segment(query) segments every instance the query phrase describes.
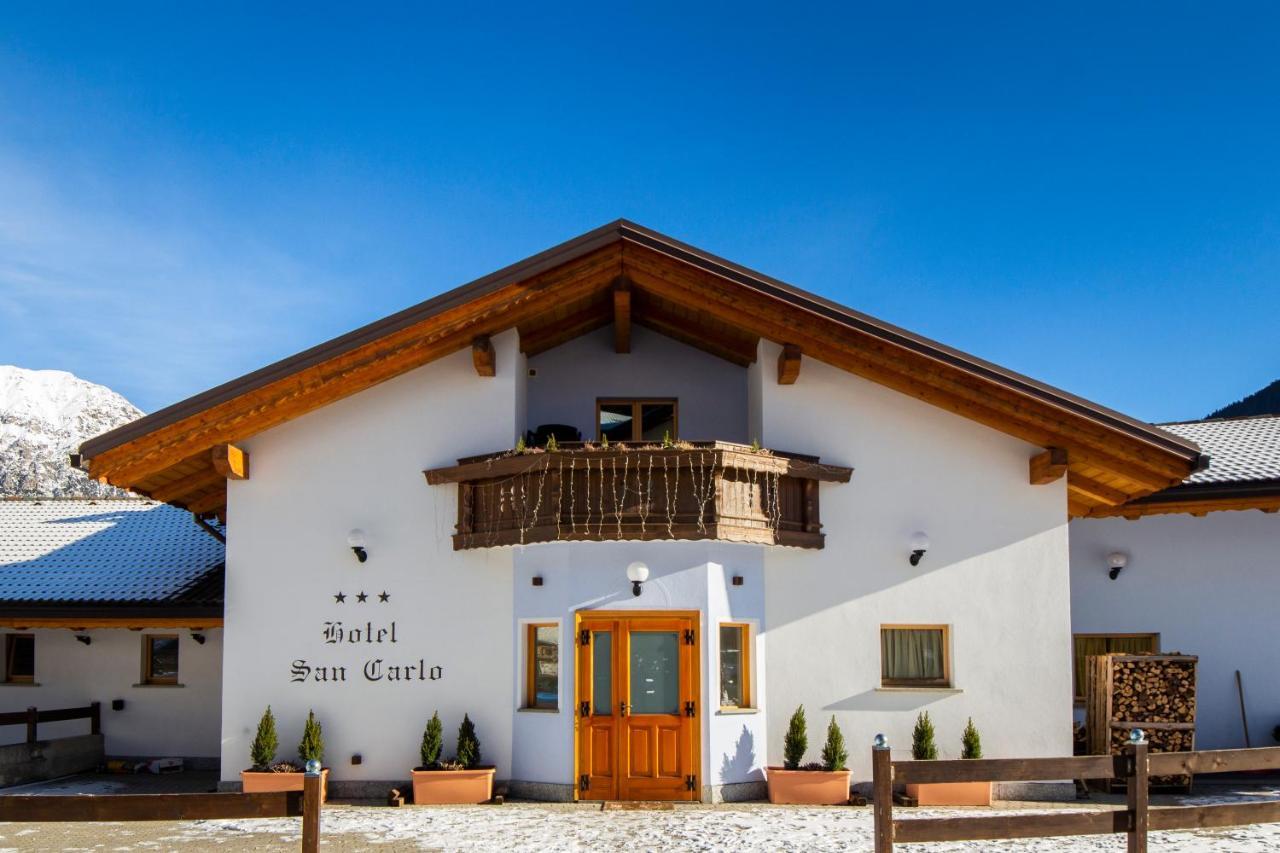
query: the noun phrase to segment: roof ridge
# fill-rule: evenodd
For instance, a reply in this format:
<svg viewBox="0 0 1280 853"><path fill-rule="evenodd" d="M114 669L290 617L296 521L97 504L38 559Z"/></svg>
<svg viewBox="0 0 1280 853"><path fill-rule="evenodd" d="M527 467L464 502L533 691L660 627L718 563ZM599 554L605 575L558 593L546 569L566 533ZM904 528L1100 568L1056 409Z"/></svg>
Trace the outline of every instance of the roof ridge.
<svg viewBox="0 0 1280 853"><path fill-rule="evenodd" d="M1196 424L1240 421L1247 420L1280 419L1280 413L1271 413L1269 414L1258 414L1227 416L1212 418L1192 419L1179 421L1159 422L1153 425L1159 427Z"/></svg>

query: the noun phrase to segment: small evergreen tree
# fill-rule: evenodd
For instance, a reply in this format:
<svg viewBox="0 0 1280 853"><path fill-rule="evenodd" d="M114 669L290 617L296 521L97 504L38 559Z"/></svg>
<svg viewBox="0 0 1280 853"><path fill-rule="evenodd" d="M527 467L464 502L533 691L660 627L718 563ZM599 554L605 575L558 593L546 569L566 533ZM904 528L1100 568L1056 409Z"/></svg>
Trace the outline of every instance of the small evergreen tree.
<svg viewBox="0 0 1280 853"><path fill-rule="evenodd" d="M270 706L268 706L261 718L250 751L252 770L265 771L269 769L274 762L278 748L278 739L275 722Z"/></svg>
<svg viewBox="0 0 1280 853"><path fill-rule="evenodd" d="M784 768L791 770L798 769L807 749L807 740L806 721L803 707L801 704L790 718L788 730L784 739Z"/></svg>
<svg viewBox="0 0 1280 853"><path fill-rule="evenodd" d="M436 711L426 725L423 736L420 750L421 766L425 768L430 768L436 765L439 761L443 743L442 724Z"/></svg>
<svg viewBox="0 0 1280 853"><path fill-rule="evenodd" d="M456 761L466 769L471 769L477 766L481 759L481 752L480 743L476 735L474 723L470 720L468 715L464 714L464 719L460 725L458 732L456 755Z"/></svg>
<svg viewBox="0 0 1280 853"><path fill-rule="evenodd" d="M303 764L313 759L322 761L324 750L321 725L315 718L314 711L310 711L304 727L303 735L298 748L298 754Z"/></svg>
<svg viewBox="0 0 1280 853"><path fill-rule="evenodd" d="M558 451L558 442L555 435L551 433L547 440L545 449L549 452L554 452Z"/></svg>
<svg viewBox="0 0 1280 853"><path fill-rule="evenodd" d="M662 441L662 448L671 448L675 446L670 431L666 429Z"/></svg>
<svg viewBox="0 0 1280 853"><path fill-rule="evenodd" d="M522 435L521 437L519 437L515 446L515 452L518 454L524 454L526 451L526 444L525 439Z"/></svg>
<svg viewBox="0 0 1280 853"><path fill-rule="evenodd" d="M973 723L972 718L969 718L965 729L962 736L962 759L978 759L982 758L982 747L979 733Z"/></svg>
<svg viewBox="0 0 1280 853"><path fill-rule="evenodd" d="M935 740L935 731L927 710L918 715L912 737L912 752L914 760L936 760L938 756Z"/></svg>
<svg viewBox="0 0 1280 853"><path fill-rule="evenodd" d="M838 726L833 714L828 727L826 742L822 751L822 761L823 769L827 771L845 770L848 756L842 732Z"/></svg>

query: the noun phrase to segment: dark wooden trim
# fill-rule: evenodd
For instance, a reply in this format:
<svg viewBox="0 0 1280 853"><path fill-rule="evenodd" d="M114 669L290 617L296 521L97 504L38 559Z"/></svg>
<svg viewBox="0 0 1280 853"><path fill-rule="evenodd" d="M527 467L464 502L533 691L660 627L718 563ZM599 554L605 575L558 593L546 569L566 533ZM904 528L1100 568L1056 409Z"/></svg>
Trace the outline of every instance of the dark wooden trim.
<svg viewBox="0 0 1280 853"><path fill-rule="evenodd" d="M1217 828L1250 824L1280 822L1280 801L1267 801L1216 805L1158 808L1149 812L1149 827L1150 831Z"/></svg>
<svg viewBox="0 0 1280 853"><path fill-rule="evenodd" d="M993 817L974 817L911 819L894 819L893 826L895 843L916 843L934 841L982 840L1110 834L1125 832L1128 826L1129 814L1122 810L1074 813L1006 815Z"/></svg>
<svg viewBox="0 0 1280 853"><path fill-rule="evenodd" d="M18 795L0 796L0 821L11 822L126 821L185 820L297 817L303 814L303 792L245 793L127 794L97 795Z"/></svg>
<svg viewBox="0 0 1280 853"><path fill-rule="evenodd" d="M18 712L0 713L0 727L16 725L26 725L26 743L35 743L38 739L38 724L44 722L56 722L83 719L90 720L90 734L101 734L101 722L100 703L94 702L88 706L40 711L37 707L29 707L24 711Z"/></svg>
<svg viewBox="0 0 1280 853"><path fill-rule="evenodd" d="M895 782L905 783L965 782L976 781L1049 781L1067 779L1108 779L1123 778L1127 769L1127 759L1123 756L1099 755L1052 758L1020 759L983 759L920 761L906 760L893 762Z"/></svg>
<svg viewBox="0 0 1280 853"><path fill-rule="evenodd" d="M1151 775L1155 776L1275 770L1280 770L1280 747L1226 750L1209 750L1190 752L1153 753L1149 757Z"/></svg>
<svg viewBox="0 0 1280 853"><path fill-rule="evenodd" d="M144 634L141 639L142 643L142 672L141 683L151 685L175 685L179 683L179 673L175 672L173 676L155 676L152 671L154 660L154 641L159 640L174 640L178 645L178 665L181 666L181 644L178 634Z"/></svg>
<svg viewBox="0 0 1280 853"><path fill-rule="evenodd" d="M600 417L602 407L606 405L630 405L632 409L632 437L626 441L633 444L640 444L649 441L656 444L662 440L645 440L642 436L643 427L641 414L643 405L672 405L673 428L671 438L674 441L679 439L679 400L674 397L651 397L635 398L597 397L595 407L596 441L603 441L603 434Z"/></svg>

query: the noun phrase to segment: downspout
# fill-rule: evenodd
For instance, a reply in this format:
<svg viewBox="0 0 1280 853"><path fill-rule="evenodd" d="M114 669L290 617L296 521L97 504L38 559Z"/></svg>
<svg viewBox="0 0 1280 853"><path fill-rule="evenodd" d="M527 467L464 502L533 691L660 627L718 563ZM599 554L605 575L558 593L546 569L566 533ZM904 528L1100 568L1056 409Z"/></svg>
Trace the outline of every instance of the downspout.
<svg viewBox="0 0 1280 853"><path fill-rule="evenodd" d="M221 543L225 544L226 540L225 535L207 522L204 518L192 512L192 517L195 523L203 530Z"/></svg>

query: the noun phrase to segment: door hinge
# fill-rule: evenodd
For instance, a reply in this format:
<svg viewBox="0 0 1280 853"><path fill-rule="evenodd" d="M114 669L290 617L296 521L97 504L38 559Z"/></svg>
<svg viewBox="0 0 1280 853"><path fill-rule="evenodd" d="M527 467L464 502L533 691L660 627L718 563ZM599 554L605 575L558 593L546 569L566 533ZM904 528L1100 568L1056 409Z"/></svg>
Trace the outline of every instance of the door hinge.
<svg viewBox="0 0 1280 853"><path fill-rule="evenodd" d="M685 713L687 717L696 717L696 706L694 701L690 700L685 702Z"/></svg>
<svg viewBox="0 0 1280 853"><path fill-rule="evenodd" d="M694 645L695 639L695 633L693 629L686 629L684 632L684 641L686 645Z"/></svg>
<svg viewBox="0 0 1280 853"><path fill-rule="evenodd" d="M697 791L697 777L694 775L688 775L685 780L686 784L686 789L690 791Z"/></svg>
<svg viewBox="0 0 1280 853"><path fill-rule="evenodd" d="M589 775L584 774L580 776L579 783L579 791L588 791L590 788L590 779Z"/></svg>
<svg viewBox="0 0 1280 853"><path fill-rule="evenodd" d="M587 629L581 629L579 636L579 644L582 646L590 646L590 631Z"/></svg>

